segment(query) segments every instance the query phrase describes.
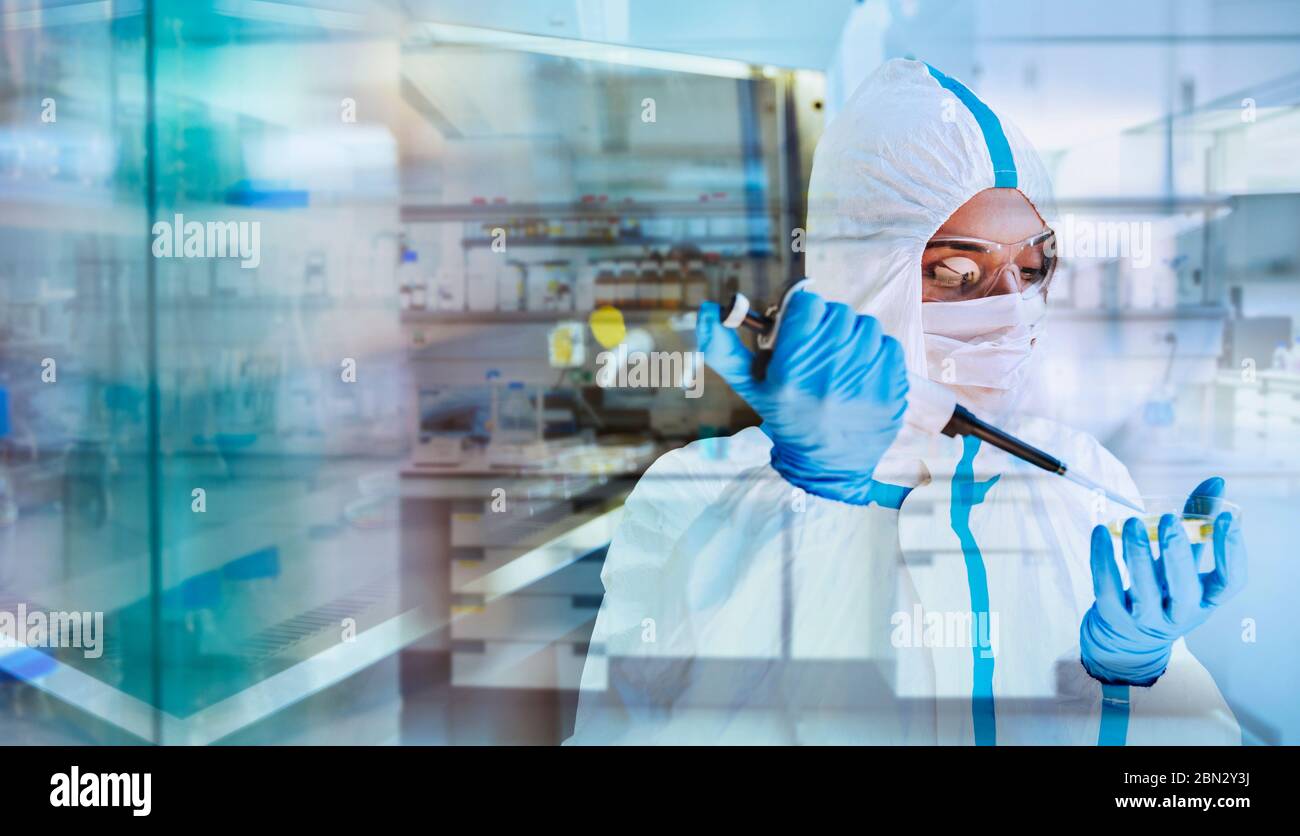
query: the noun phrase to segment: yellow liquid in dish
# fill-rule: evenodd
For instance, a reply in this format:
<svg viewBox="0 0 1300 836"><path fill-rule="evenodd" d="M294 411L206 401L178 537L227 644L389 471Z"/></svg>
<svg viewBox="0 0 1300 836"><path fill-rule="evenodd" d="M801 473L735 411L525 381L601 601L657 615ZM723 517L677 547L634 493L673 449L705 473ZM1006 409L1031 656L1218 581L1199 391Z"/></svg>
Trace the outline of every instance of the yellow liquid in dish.
<svg viewBox="0 0 1300 836"><path fill-rule="evenodd" d="M1190 543L1194 545L1210 542L1213 536L1213 521L1204 518L1184 517L1180 521ZM1153 543L1158 541L1160 516L1148 516L1140 519L1145 527L1149 538ZM1112 535L1121 538L1125 521L1121 519L1110 522L1108 528Z"/></svg>

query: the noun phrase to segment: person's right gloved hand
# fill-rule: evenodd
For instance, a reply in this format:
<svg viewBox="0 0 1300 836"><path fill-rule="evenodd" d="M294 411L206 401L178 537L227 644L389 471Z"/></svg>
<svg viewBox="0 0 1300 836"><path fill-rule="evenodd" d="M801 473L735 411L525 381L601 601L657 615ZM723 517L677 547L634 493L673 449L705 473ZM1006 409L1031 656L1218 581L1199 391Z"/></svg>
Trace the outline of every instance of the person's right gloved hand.
<svg viewBox="0 0 1300 836"><path fill-rule="evenodd" d="M1214 609L1237 593L1245 583L1246 553L1240 523L1231 513L1217 513L1225 482L1217 477L1202 482L1190 495L1184 511L1214 517L1212 537L1215 569L1198 574L1199 546L1192 546L1177 516L1165 513L1158 524L1160 559L1154 561L1146 529L1136 517L1126 520L1121 539L1124 560L1130 576L1130 587L1125 590L1115 558L1110 533L1104 525L1093 528L1091 562L1096 601L1083 618L1080 629L1081 662L1090 675L1106 684L1153 685L1164 672L1175 642L1206 620Z"/></svg>
<svg viewBox="0 0 1300 836"><path fill-rule="evenodd" d="M763 380L753 379L753 357L736 332L722 325L719 305L706 301L698 316L697 338L705 360L763 419L762 429L773 440L772 466L786 481L812 494L852 504L867 505L874 469L902 426L908 385L902 346L884 332L877 320L838 303L829 303L806 289L792 295L784 307L777 339Z"/></svg>

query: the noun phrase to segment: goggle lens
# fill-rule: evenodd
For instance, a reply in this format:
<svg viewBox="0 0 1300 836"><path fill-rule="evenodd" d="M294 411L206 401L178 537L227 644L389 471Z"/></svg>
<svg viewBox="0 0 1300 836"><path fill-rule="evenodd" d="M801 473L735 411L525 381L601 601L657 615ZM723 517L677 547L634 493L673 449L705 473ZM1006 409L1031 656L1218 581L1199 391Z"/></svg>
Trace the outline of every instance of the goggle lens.
<svg viewBox="0 0 1300 836"><path fill-rule="evenodd" d="M1026 295L1045 294L1057 263L1055 234L1050 230L1046 230L1021 242L1006 244L967 237L939 237L927 243L922 260L923 295L927 301L958 301L1016 292Z"/></svg>

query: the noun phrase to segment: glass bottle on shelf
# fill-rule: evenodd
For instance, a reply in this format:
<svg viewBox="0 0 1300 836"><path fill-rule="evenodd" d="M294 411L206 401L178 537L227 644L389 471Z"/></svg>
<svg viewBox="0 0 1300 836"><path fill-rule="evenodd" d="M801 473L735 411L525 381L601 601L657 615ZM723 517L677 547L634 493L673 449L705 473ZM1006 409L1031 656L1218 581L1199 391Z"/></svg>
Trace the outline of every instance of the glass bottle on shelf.
<svg viewBox="0 0 1300 836"><path fill-rule="evenodd" d="M741 273L739 261L735 259L728 259L720 264L719 280L720 298L729 299L732 295L741 290Z"/></svg>
<svg viewBox="0 0 1300 836"><path fill-rule="evenodd" d="M402 310L408 310L412 308L414 303L413 296L419 268L417 252L413 250L403 249L401 260L398 272L398 279L400 306Z"/></svg>
<svg viewBox="0 0 1300 836"><path fill-rule="evenodd" d="M493 440L508 444L525 444L536 439L536 422L535 411L522 381L511 381L499 406L499 424Z"/></svg>
<svg viewBox="0 0 1300 836"><path fill-rule="evenodd" d="M638 281L637 262L629 259L620 262L615 285L616 289L614 305L623 310L635 308L637 300L637 287Z"/></svg>
<svg viewBox="0 0 1300 836"><path fill-rule="evenodd" d="M616 267L614 261L601 261L596 266L593 302L595 308L617 305L616 288Z"/></svg>
<svg viewBox="0 0 1300 836"><path fill-rule="evenodd" d="M660 306L660 286L662 278L662 273L658 260L651 258L645 258L639 263L634 308L639 309L652 309Z"/></svg>
<svg viewBox="0 0 1300 836"><path fill-rule="evenodd" d="M526 270L523 264L513 261L503 264L498 273L498 294L497 303L500 311L518 311L523 309L524 291L526 276Z"/></svg>
<svg viewBox="0 0 1300 836"><path fill-rule="evenodd" d="M680 260L674 259L666 259L663 264L662 274L658 286L658 307L673 310L681 309L683 301L683 279Z"/></svg>
<svg viewBox="0 0 1300 836"><path fill-rule="evenodd" d="M578 312L594 310L595 305L595 282L599 272L599 263L593 260L575 260L571 268L573 309Z"/></svg>
<svg viewBox="0 0 1300 836"><path fill-rule="evenodd" d="M703 259L691 259L687 264L686 273L683 285L683 306L689 310L698 310L701 304L708 299L709 287Z"/></svg>
<svg viewBox="0 0 1300 836"><path fill-rule="evenodd" d="M429 307L428 290L428 278L417 270L410 286L411 296L411 309L423 310Z"/></svg>
<svg viewBox="0 0 1300 836"><path fill-rule="evenodd" d="M630 199L625 200L625 204L629 204L625 213L618 219L617 238L624 240L632 240L640 237L641 231L639 220L637 216L633 213L630 205L633 201Z"/></svg>

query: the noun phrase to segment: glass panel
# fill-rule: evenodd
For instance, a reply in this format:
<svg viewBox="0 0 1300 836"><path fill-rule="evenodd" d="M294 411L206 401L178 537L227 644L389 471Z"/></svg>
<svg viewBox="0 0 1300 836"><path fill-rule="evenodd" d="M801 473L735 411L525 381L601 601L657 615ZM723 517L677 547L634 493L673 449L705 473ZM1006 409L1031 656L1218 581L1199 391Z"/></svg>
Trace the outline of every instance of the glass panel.
<svg viewBox="0 0 1300 836"><path fill-rule="evenodd" d="M157 22L158 135L157 208L153 227L158 293L162 563L162 708L176 720L174 742L211 742L267 716L393 649L350 640L398 615L396 474L409 438L395 283L398 147L392 125L398 42L368 30L363 19L346 15L323 26L324 13L288 7L273 19L222 14L198 3L160 3Z"/></svg>
<svg viewBox="0 0 1300 836"><path fill-rule="evenodd" d="M37 743L118 742L157 738L158 722L148 706L156 700L156 625L151 607L152 550L157 532L149 394L150 375L145 140L147 88L143 17L105 4L74 4L6 10L0 52L0 621L0 634L25 640L0 647L0 700L0 740Z"/></svg>

